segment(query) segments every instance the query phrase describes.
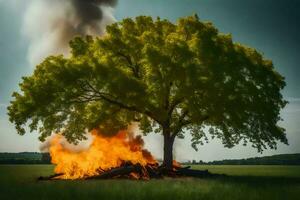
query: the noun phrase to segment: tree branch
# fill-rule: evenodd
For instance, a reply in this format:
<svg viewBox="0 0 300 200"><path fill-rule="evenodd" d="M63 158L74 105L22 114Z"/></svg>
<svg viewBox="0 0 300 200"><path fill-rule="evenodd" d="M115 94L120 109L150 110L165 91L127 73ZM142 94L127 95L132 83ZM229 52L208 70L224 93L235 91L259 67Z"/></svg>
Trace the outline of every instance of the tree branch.
<svg viewBox="0 0 300 200"><path fill-rule="evenodd" d="M172 137L176 137L176 136L182 129L184 127L188 125L193 123L190 119L184 120L184 118L188 116L188 112L187 110L183 112L183 113L180 117L178 121L177 125L174 130L172 136ZM210 117L206 115L207 116L203 116L203 118L198 121L201 121L202 122L208 119Z"/></svg>
<svg viewBox="0 0 300 200"><path fill-rule="evenodd" d="M170 106L168 111L168 115L170 118L173 112L176 107L177 106L181 103L183 102L184 98L180 98L175 100L170 104Z"/></svg>
<svg viewBox="0 0 300 200"><path fill-rule="evenodd" d="M128 66L132 71L133 73L136 78L140 78L139 71L139 65L136 63L134 64L130 56L126 55L119 51L116 54L119 56L123 57L128 63L130 65Z"/></svg>
<svg viewBox="0 0 300 200"><path fill-rule="evenodd" d="M82 84L82 83L85 85L81 85L82 90L87 93L89 94L84 94L80 96L78 96L74 99L70 100L70 102L79 103L87 103L87 102L103 100L112 104L118 106L123 109L136 112L147 115L148 116L158 123L161 124L162 122L156 117L155 117L153 113L147 110L144 110L135 106L128 105L123 103L123 102L117 100L111 95L107 93L100 92L93 87L88 81L83 81L79 80L78 82Z"/></svg>

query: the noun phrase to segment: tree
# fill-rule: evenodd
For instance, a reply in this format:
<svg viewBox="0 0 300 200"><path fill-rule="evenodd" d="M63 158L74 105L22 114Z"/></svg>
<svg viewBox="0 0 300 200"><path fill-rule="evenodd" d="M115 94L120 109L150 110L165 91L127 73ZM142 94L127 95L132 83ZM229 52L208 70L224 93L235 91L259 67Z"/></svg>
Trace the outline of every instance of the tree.
<svg viewBox="0 0 300 200"><path fill-rule="evenodd" d="M8 108L8 113L19 134L25 134L24 126L28 123L31 131L37 130L41 133L40 140L43 140L53 132L60 132L71 142L76 142L85 138L85 130L98 129L105 134L114 134L119 130L125 128L134 121L138 121L140 129L146 134L151 132L162 133L164 140L164 165L171 169L173 157L172 152L175 137L183 138L185 133L190 133L192 137L192 145L196 150L198 145L208 140L207 133L212 137L221 139L225 147L232 147L242 141L245 145L249 142L261 152L268 147L276 148L277 140L287 144L284 128L277 125L280 111L287 103L282 97L281 92L285 85L284 78L275 70L271 61L266 59L256 50L232 41L231 35L222 34L210 23L201 22L196 15L179 19L176 24L160 19L154 20L150 17L141 16L134 19L129 18L107 27L107 34L100 38L84 37L77 37L70 42L71 52L71 57L55 56L50 56L37 66L32 76L24 77L20 86L21 92L12 93L14 98Z"/></svg>

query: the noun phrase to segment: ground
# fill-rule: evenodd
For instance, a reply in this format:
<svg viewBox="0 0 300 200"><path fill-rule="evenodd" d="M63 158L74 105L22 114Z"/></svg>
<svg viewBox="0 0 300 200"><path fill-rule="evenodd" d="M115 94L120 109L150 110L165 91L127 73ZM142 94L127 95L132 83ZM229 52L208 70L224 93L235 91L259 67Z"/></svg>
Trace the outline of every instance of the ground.
<svg viewBox="0 0 300 200"><path fill-rule="evenodd" d="M116 180L98 180L76 181L36 181L37 177L41 176L45 176L53 174L53 166L49 165L0 165L0 200L13 199L115 199L121 200L130 199L154 199L175 200L186 199L190 200L195 199L203 199L207 200L214 199L230 200L241 199L247 200L248 199L273 199L271 200L283 199L287 200L294 199L298 199L300 195L300 166L193 166L193 168L208 169L214 173L225 173L231 176L220 178L201 179L185 178L156 180L146 181Z"/></svg>

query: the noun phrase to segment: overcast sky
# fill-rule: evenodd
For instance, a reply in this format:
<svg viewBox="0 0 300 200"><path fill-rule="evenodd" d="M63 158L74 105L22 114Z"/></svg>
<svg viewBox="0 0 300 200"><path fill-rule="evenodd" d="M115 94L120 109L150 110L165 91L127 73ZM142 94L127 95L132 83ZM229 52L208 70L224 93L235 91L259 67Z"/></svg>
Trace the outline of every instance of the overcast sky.
<svg viewBox="0 0 300 200"><path fill-rule="evenodd" d="M300 68L297 62L300 56L300 1L294 0L192 0L150 0L120 0L115 10L115 17L118 21L125 17L132 17L140 15L149 15L156 17L166 18L175 22L177 18L197 13L202 20L212 21L221 32L231 33L234 40L257 49L274 62L276 69L286 77L287 86L283 92L285 98L291 102L281 113L284 120L281 124L286 128L290 146L279 144L278 149L265 151L262 155L267 155L283 153L300 153ZM22 76L31 74L34 69L30 64L27 57L29 42L24 35L24 13L28 4L33 0L0 0L0 152L38 151L40 143L37 138L37 133L28 134L24 136L18 136L13 126L9 122L6 113L6 108L10 100L11 93L17 89ZM217 141L213 141L199 148L197 153L189 145L189 139L188 135L184 140L177 141L175 147L176 158L180 160L193 159L211 160L229 158L238 158L256 156L260 156L254 148L238 146L231 149L226 149ZM146 138L146 145L157 157L161 157L162 143L160 136L153 135ZM40 19L36 18L37 24Z"/></svg>

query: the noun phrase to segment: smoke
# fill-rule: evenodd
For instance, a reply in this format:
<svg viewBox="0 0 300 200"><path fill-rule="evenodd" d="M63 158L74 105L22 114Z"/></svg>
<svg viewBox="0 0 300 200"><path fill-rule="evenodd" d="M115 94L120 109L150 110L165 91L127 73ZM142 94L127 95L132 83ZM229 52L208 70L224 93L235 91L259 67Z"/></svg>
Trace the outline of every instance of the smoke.
<svg viewBox="0 0 300 200"><path fill-rule="evenodd" d="M71 152L75 153L79 152L84 151L90 148L91 143L92 145L93 140L93 136L89 133L86 134L87 139L85 140L79 141L79 143L75 145L76 144L69 143L65 137L61 137L59 142L65 150L66 149ZM52 136L47 137L45 141L44 142L40 144L39 149L42 152L49 152L53 139L58 135L54 134L50 135Z"/></svg>
<svg viewBox="0 0 300 200"><path fill-rule="evenodd" d="M117 0L31 0L25 12L23 32L25 36L29 39L28 59L31 65L34 66L42 61L46 57L50 55L64 54L66 56L68 55L69 51L68 45L70 40L76 36L92 35L93 36L100 36L104 34L106 26L116 21L115 20L113 13Z"/></svg>
<svg viewBox="0 0 300 200"><path fill-rule="evenodd" d="M86 132L85 137L86 135L86 140L79 141L79 143L75 144L68 142L66 138L62 136L59 140L60 143L63 147L71 152L75 152L73 153L84 151L89 149L92 143L95 138L90 132ZM144 145L144 141L139 133L140 133L140 131L137 123L133 123L128 126L128 127L126 131L127 136L129 140L132 144L136 144L139 146L143 147ZM58 135L54 133L51 136L47 137L45 141L44 142L40 144L39 149L41 152L49 152L53 139ZM151 154L149 153L144 150L145 155L146 154Z"/></svg>

